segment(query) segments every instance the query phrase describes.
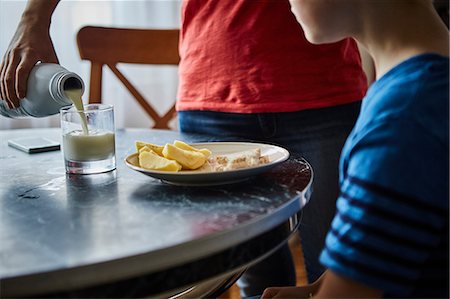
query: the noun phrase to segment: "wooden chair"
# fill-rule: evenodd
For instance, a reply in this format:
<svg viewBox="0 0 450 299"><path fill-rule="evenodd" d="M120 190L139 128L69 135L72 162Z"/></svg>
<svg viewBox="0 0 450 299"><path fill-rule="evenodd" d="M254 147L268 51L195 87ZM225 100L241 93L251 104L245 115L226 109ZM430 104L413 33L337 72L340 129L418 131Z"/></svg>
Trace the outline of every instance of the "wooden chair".
<svg viewBox="0 0 450 299"><path fill-rule="evenodd" d="M102 71L104 64L111 69L111 70L137 100L140 105L154 121L154 128L168 129L168 123L175 115L175 105L164 115L160 116L143 96L130 82L117 67L117 63L145 64L168 65L178 65L179 61L178 45L179 37L179 30L130 29L97 27L88 26L80 29L77 35L77 42L81 58L91 62L90 84L89 103L102 103Z"/></svg>

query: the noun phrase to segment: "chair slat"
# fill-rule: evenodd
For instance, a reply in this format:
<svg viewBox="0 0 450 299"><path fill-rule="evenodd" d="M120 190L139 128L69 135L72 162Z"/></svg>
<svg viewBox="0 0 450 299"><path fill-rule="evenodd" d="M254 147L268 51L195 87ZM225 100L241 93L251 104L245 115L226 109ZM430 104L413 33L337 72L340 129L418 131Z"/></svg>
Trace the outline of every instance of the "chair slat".
<svg viewBox="0 0 450 299"><path fill-rule="evenodd" d="M179 29L134 29L87 26L80 29L77 35L77 41L80 55L82 59L91 61L90 96L89 103L102 103L102 73L103 65L107 65L130 92L144 110L154 121L154 128L168 129L170 120L176 115L175 104L161 117L151 105L138 91L128 79L117 69L117 63L169 65L178 65L180 59L178 50L179 34Z"/></svg>
<svg viewBox="0 0 450 299"><path fill-rule="evenodd" d="M178 29L169 30L135 29L111 28L87 26L79 30L77 37L77 41L82 59L107 63L118 63L157 64L172 64L177 65L180 59L178 51L179 33Z"/></svg>

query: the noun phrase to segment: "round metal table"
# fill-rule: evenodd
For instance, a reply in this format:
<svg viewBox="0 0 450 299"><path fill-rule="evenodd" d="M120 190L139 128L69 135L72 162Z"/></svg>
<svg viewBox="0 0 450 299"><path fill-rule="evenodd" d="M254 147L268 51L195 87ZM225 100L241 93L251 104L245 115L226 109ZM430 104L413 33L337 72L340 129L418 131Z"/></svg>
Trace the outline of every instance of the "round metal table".
<svg viewBox="0 0 450 299"><path fill-rule="evenodd" d="M118 167L114 172L92 175L66 175L61 151L32 154L22 152L8 146L7 139L31 136L42 136L60 141L60 129L0 130L0 284L2 297L34 296L57 297L65 296L80 297L136 297L177 292L196 284L232 273L236 273L265 257L287 241L298 225L298 214L308 200L311 191L312 169L304 159L294 154L284 163L263 174L237 184L203 187L173 186L131 170L124 164L123 159L134 151L134 141L139 140L162 144L178 139L188 142L210 142L220 139L209 136L183 134L173 131L137 129L116 130L116 154ZM130 291L130 285L139 286Z"/></svg>

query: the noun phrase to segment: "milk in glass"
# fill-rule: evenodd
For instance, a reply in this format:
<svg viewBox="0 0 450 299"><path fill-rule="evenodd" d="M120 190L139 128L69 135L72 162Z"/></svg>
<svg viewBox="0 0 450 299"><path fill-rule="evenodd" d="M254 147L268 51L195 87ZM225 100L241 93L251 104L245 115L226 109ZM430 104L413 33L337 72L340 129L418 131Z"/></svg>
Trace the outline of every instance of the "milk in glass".
<svg viewBox="0 0 450 299"><path fill-rule="evenodd" d="M68 89L65 94L71 99L77 111L71 110L62 111L63 141L63 150L66 163L66 170L70 173L93 173L102 172L115 169L115 139L112 106L89 104L84 108L81 97L83 92L79 89ZM75 126L71 126L76 122L81 124L81 130Z"/></svg>

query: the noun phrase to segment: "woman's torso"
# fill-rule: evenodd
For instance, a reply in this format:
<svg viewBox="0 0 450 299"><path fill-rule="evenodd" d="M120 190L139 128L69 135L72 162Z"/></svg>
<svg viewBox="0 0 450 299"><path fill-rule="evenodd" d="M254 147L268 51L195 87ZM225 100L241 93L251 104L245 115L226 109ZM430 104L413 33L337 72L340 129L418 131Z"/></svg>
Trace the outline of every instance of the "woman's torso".
<svg viewBox="0 0 450 299"><path fill-rule="evenodd" d="M273 1L267 0L223 0L217 1L195 0L185 0L182 9L182 24L180 42L180 53L181 59L179 68L180 78L178 93L177 110L204 110L243 113L278 112L287 112L327 107L353 102L361 99L366 92L367 84L361 65L359 53L355 42L349 39L329 45L312 45L307 42L299 25L290 10L289 2L282 0Z"/></svg>

